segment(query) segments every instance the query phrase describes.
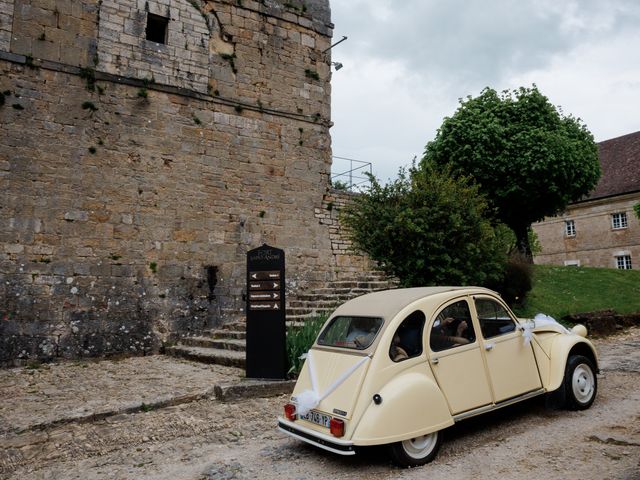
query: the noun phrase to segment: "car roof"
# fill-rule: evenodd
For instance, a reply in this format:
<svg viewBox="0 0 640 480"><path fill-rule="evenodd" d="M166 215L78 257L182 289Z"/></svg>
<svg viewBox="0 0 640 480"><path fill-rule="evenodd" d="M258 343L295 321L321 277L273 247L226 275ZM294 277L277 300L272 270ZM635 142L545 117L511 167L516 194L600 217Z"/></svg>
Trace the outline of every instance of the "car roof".
<svg viewBox="0 0 640 480"><path fill-rule="evenodd" d="M406 307L416 301L427 297L451 293L456 295L468 293L491 293L495 295L493 291L479 287L440 286L438 287L420 287L395 289L380 291L360 296L346 302L336 309L332 316L361 316L382 317L385 321L390 319Z"/></svg>

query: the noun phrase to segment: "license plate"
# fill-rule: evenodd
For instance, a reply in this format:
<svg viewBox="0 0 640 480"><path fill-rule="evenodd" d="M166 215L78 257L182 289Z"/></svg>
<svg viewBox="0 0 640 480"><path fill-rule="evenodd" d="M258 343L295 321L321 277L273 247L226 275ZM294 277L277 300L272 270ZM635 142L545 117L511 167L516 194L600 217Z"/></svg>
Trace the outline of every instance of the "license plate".
<svg viewBox="0 0 640 480"><path fill-rule="evenodd" d="M331 416L313 411L311 411L304 416L300 416L299 418L321 426L328 428L330 428L330 424Z"/></svg>

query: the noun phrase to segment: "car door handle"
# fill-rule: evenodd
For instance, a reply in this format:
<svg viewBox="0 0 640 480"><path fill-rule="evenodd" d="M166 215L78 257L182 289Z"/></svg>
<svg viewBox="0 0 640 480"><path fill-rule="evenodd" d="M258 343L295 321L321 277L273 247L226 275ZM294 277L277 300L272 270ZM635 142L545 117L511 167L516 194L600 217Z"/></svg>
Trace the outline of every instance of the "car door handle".
<svg viewBox="0 0 640 480"><path fill-rule="evenodd" d="M439 362L439 358L435 357L437 358L432 358L431 362L434 364L438 364Z"/></svg>
<svg viewBox="0 0 640 480"><path fill-rule="evenodd" d="M492 350L494 348L495 344L491 343L487 343L489 344L485 344L485 350L488 351Z"/></svg>

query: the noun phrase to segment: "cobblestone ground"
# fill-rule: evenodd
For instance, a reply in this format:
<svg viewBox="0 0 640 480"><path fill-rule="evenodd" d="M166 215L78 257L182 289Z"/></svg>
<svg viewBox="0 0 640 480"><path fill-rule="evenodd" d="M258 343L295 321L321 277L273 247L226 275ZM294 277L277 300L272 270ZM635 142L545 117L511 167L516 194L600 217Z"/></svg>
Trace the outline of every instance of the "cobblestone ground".
<svg viewBox="0 0 640 480"><path fill-rule="evenodd" d="M275 420L286 398L251 399L225 404L212 399L204 399L167 408L108 417L97 421L53 425L45 429L32 428L20 433L5 427L0 435L0 479L194 479L199 480L336 478L341 479L388 478L419 479L426 478L469 479L487 475L508 479L544 478L548 480L575 478L583 480L640 480L640 328L621 335L596 342L602 358L598 397L592 408L581 413L546 409L542 400L535 400L461 423L448 430L440 453L433 463L416 469L401 470L391 466L382 449L368 449L353 457L340 457L285 437L275 430ZM144 391L146 375L153 376L147 364L124 386L112 385L113 395L128 398L132 391ZM83 383L83 371L101 363L86 367L63 364L49 367L55 372L66 369L77 377L68 384ZM45 409L34 412L35 421L15 420L3 409L1 419L14 425L41 424ZM180 369L193 372L204 367L177 361ZM170 372L176 360L158 357ZM211 378L225 376L226 372L211 371ZM20 378L27 370L21 369L10 373ZM12 392L25 396L19 383ZM20 418L28 419L28 412L23 408ZM139 359L129 359L127 365L134 366ZM0 387L5 385L0 374ZM13 398L14 406L21 402Z"/></svg>
<svg viewBox="0 0 640 480"><path fill-rule="evenodd" d="M0 369L0 434L31 429L54 422L62 422L80 419L93 415L104 415L112 412L171 400L181 402L209 394L217 382L232 379L238 380L245 374L241 369L200 364L158 355L154 356L92 362L66 362L40 365L29 368Z"/></svg>

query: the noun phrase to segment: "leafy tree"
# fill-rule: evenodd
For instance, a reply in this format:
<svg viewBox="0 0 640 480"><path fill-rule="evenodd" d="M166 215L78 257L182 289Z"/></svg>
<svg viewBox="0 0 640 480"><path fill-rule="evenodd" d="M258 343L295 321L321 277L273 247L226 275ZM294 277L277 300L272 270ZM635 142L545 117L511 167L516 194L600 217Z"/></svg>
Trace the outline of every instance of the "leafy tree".
<svg viewBox="0 0 640 480"><path fill-rule="evenodd" d="M634 208L635 213L639 220L640 220L640 203L639 203L635 205Z"/></svg>
<svg viewBox="0 0 640 480"><path fill-rule="evenodd" d="M570 115L566 116L550 102L535 86L499 93L487 87L478 97L460 101L460 106L453 116L445 119L434 140L427 144L422 163L423 169L429 164L443 165L451 163L455 174L472 176L496 208L498 217L514 231L519 251L531 259L531 250L528 239L528 231L532 223L555 214L571 202L579 199L595 187L600 175L600 169L596 145L591 134L580 120Z"/></svg>
<svg viewBox="0 0 640 480"><path fill-rule="evenodd" d="M448 167L443 169L433 166L425 166L420 169L413 167L407 173L401 169L398 179L383 186L372 176L370 191L356 197L351 205L343 211L342 218L356 247L365 252L381 266L387 273L397 277L403 286L448 285L484 285L498 282L502 277L507 248L505 236L498 234L491 223L485 216L490 213L487 201L478 191L478 187L465 177L454 178Z"/></svg>

